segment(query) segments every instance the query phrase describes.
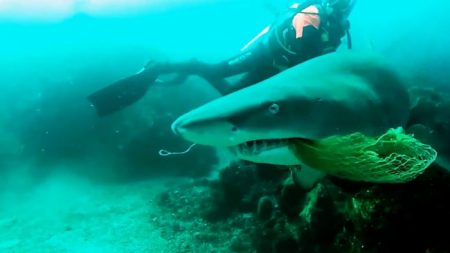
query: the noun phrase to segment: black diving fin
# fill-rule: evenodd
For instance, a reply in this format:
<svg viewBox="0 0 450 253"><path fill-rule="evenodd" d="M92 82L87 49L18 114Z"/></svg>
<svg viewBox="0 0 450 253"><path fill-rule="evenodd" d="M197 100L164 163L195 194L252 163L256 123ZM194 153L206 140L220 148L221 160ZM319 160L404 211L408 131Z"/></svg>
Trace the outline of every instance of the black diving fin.
<svg viewBox="0 0 450 253"><path fill-rule="evenodd" d="M156 79L158 75L153 71L149 69L144 69L143 71L115 82L95 92L87 97L87 98L96 109L97 115L101 117L106 116L121 110L124 108L133 104L142 98L146 93L149 87Z"/></svg>

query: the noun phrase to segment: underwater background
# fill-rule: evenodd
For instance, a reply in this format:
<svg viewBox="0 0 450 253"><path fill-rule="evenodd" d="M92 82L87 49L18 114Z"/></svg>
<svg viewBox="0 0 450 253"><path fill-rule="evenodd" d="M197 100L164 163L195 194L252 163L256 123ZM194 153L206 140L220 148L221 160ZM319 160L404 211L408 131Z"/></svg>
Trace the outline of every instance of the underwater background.
<svg viewBox="0 0 450 253"><path fill-rule="evenodd" d="M234 55L251 39L274 20L277 13L290 5L292 1L256 0L33 0L0 0L0 252L327 252L450 252L450 243L439 229L448 229L450 209L445 207L450 193L450 178L447 171L432 166L423 178L404 185L377 185L324 181L310 191L300 190L290 182L290 172L273 166L234 161L227 151L198 146L185 155L164 157L157 154L160 149L185 150L190 144L176 137L169 127L178 116L219 96L218 92L202 79L193 76L181 85L152 85L144 100L110 117L99 118L86 98L91 93L121 78L137 72L150 60L186 60L194 57L213 63ZM423 87L432 88L440 104L449 105L450 79L450 16L450 3L445 0L421 1L415 0L379 1L359 0L350 17L353 48L378 51ZM450 124L448 112L441 121ZM441 137L450 143L450 132ZM339 50L347 50L345 39Z"/></svg>

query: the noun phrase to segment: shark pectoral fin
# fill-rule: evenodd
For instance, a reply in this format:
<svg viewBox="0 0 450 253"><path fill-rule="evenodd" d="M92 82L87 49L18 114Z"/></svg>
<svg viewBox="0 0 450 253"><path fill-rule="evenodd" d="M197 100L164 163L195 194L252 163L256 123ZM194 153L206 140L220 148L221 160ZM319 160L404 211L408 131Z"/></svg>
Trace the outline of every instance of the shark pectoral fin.
<svg viewBox="0 0 450 253"><path fill-rule="evenodd" d="M315 185L326 176L326 173L316 170L305 165L301 165L301 169L297 167L292 167L290 168L291 172L291 176L294 183L304 189L307 190L313 189Z"/></svg>

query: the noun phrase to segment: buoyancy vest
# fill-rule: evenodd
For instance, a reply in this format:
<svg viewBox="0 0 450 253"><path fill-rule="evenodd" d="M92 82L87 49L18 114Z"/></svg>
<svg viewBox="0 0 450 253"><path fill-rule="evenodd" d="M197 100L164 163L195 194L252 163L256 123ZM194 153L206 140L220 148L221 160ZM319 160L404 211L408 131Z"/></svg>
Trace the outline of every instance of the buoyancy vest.
<svg viewBox="0 0 450 253"><path fill-rule="evenodd" d="M341 20L332 13L327 13L324 6L320 4L309 5L309 6L294 4L270 26L264 39L263 43L269 52L273 61L274 68L285 69L312 58L320 55L335 51L341 43L341 39L347 34L348 35L349 24L348 20ZM349 47L351 47L350 38L348 39Z"/></svg>

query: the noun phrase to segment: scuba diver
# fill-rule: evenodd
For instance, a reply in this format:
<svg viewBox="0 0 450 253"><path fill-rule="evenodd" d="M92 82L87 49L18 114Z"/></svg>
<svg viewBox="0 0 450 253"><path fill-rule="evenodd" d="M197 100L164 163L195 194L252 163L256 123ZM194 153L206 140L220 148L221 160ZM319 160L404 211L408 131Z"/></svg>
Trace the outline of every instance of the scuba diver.
<svg viewBox="0 0 450 253"><path fill-rule="evenodd" d="M165 74L177 74L177 78L163 83L181 83L190 75L197 75L205 79L223 95L233 92L264 80L284 70L318 56L333 52L340 46L342 38L347 35L348 47L351 48L351 42L348 17L354 5L357 0L306 0L300 3L296 3L292 5L276 19L274 23L267 27L244 47L238 55L222 62L211 64L194 59L184 62L176 63L164 62L160 63L151 61L141 71L136 74L118 81L90 95L88 99L96 109L99 116L106 116L122 109L136 102L145 95L150 85L156 81L158 76ZM234 83L230 83L225 79L240 74L244 75Z"/></svg>

